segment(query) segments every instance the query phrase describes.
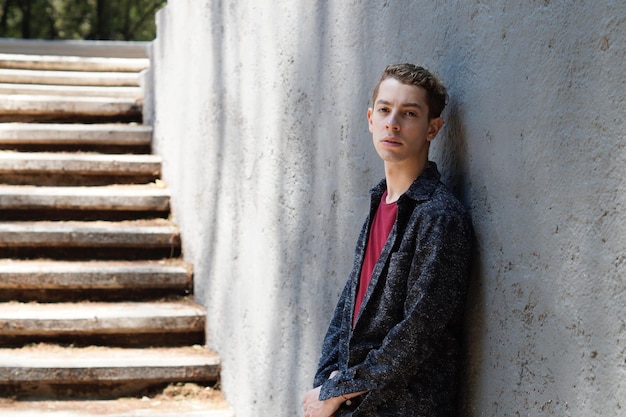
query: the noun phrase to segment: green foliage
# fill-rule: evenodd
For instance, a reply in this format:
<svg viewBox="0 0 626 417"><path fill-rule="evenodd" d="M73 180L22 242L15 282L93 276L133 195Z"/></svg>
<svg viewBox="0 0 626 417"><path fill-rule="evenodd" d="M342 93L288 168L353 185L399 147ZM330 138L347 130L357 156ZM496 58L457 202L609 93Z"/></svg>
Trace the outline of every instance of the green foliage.
<svg viewBox="0 0 626 417"><path fill-rule="evenodd" d="M166 0L0 0L0 37L54 39L101 39L124 40L154 40L156 30L154 20L155 12L166 4Z"/></svg>

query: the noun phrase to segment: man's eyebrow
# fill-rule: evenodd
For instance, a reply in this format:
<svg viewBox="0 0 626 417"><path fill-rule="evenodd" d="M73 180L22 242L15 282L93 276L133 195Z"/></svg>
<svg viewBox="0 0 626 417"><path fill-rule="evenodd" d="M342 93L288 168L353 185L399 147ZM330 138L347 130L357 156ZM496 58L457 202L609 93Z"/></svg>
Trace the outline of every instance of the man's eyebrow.
<svg viewBox="0 0 626 417"><path fill-rule="evenodd" d="M406 102L408 103L403 103L402 102L401 107L415 107L419 109L423 109L425 107L421 104L416 102ZM377 100L376 104L378 105L382 104L383 105L391 105L391 102L388 101L383 99L379 99L381 100Z"/></svg>

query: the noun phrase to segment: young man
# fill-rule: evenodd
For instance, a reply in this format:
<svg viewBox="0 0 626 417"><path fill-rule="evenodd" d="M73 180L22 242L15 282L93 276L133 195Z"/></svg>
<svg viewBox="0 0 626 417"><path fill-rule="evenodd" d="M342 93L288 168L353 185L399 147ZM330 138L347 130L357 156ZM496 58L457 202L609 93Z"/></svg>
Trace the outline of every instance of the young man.
<svg viewBox="0 0 626 417"><path fill-rule="evenodd" d="M387 66L374 92L372 104L366 113L375 149L384 162L385 178L371 192L371 209L358 240L353 270L339 300L323 343L321 357L314 381L315 388L305 394L303 404L305 417L410 417L447 417L456 415L456 399L462 318L470 258L471 227L465 210L439 180L440 175L435 164L428 160L429 145L444 125L440 115L446 103L446 89L433 75L423 68L409 64Z"/></svg>

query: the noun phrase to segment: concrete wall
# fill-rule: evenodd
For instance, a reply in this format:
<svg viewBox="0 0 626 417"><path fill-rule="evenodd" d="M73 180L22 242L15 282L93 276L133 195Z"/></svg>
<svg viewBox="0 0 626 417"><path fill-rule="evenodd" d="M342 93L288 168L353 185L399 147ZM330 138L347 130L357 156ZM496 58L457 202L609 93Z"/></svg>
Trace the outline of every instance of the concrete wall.
<svg viewBox="0 0 626 417"><path fill-rule="evenodd" d="M176 0L157 16L158 36L153 48L155 151L165 157L164 176L172 191L174 215L182 230L185 258L195 265L196 298L208 307L208 344L223 357L223 389L240 417L300 415L301 393L309 387L328 319L351 264L355 238L365 214L368 190L382 175L382 167L373 150L365 119L371 88L387 62L424 63L443 77L452 93L444 130L433 146L431 158L439 163L448 182L471 211L477 234L476 262L468 308L468 363L463 406L466 416L626 416L626 230L625 209L626 147L624 122L626 3L619 1L393 1L359 2L274 0Z"/></svg>

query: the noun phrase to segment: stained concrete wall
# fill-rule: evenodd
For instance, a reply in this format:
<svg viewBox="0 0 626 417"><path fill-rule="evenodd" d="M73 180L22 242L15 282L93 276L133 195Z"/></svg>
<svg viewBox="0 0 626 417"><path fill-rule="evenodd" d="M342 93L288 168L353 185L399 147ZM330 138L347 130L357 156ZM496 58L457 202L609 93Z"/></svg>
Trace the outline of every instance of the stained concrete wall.
<svg viewBox="0 0 626 417"><path fill-rule="evenodd" d="M465 416L624 416L626 384L626 232L624 183L626 178L625 77L626 2L618 1L390 1L380 2L216 0L173 0L158 16L158 36L153 48L155 150L165 158L164 176L173 193L173 212L182 232L185 258L195 265L196 298L208 307L208 344L223 357L223 389L240 417L299 415L301 393L309 387L328 318L351 265L355 237L366 212L367 190L382 176L382 168L372 148L365 119L371 88L386 63L407 61L425 64L442 76L452 93L443 133L436 141L430 157L439 164L447 181L471 211L477 235L474 273L468 305L467 360L463 407Z"/></svg>

